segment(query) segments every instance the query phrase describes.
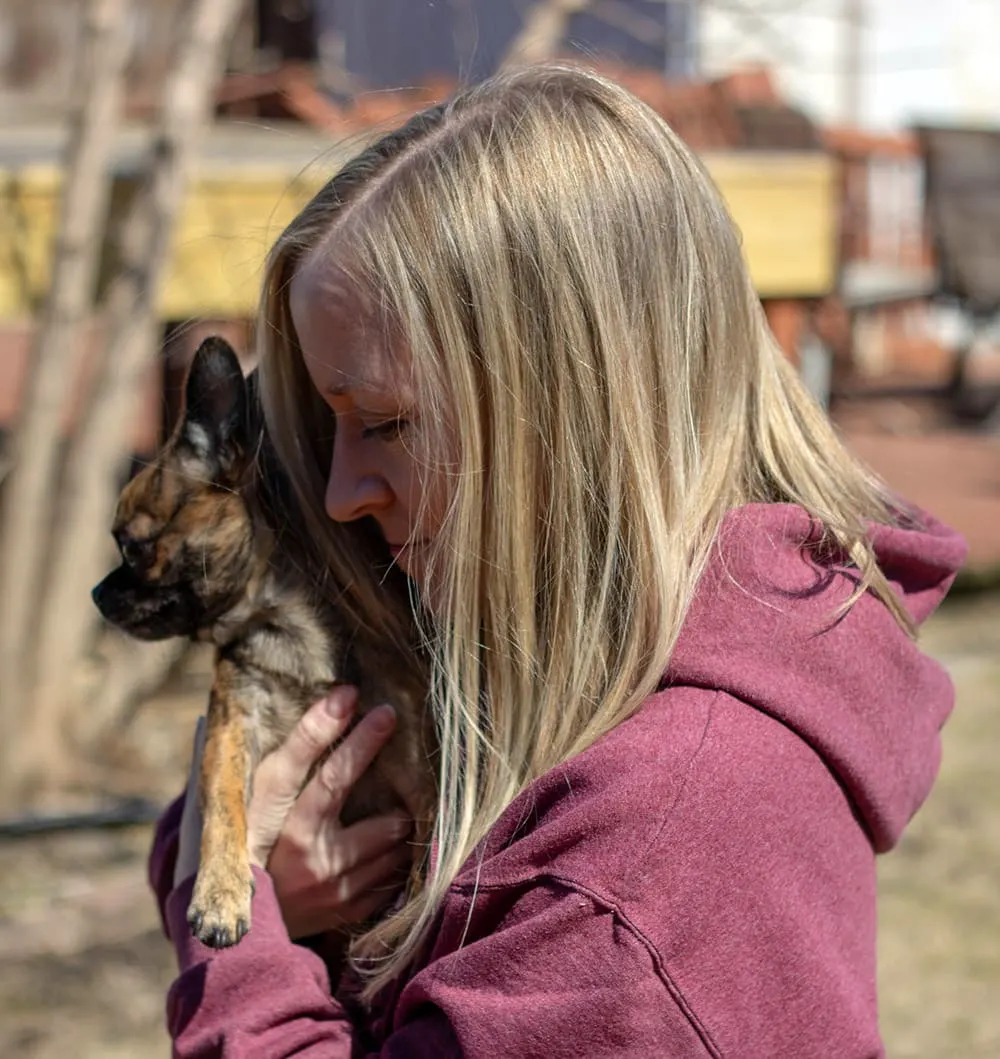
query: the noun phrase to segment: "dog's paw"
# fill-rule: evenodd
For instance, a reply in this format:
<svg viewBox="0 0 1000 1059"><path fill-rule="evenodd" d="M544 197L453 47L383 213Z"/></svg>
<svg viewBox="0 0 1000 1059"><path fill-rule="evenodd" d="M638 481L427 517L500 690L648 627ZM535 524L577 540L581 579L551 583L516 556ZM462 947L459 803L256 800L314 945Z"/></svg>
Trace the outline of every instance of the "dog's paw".
<svg viewBox="0 0 1000 1059"><path fill-rule="evenodd" d="M194 936L205 945L218 949L229 947L238 943L249 932L251 921L251 900L254 890L253 877L239 881L232 877L214 877L207 874L198 877L187 915L187 921Z"/></svg>

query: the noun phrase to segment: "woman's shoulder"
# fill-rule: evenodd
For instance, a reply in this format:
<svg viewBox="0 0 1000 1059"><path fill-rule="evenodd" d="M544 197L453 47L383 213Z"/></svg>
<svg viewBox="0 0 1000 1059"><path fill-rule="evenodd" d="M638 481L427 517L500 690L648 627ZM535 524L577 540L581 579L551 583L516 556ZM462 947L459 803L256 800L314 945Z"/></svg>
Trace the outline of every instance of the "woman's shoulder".
<svg viewBox="0 0 1000 1059"><path fill-rule="evenodd" d="M709 824L720 842L741 840L732 811L755 797L767 802L788 780L787 760L802 756L815 768L815 755L771 718L718 689L684 686L664 689L651 696L635 714L582 753L537 780L508 807L467 869L458 876L454 887L482 889L520 886L545 877L604 896L611 904L622 905L642 896L641 882L655 866L667 834L677 843L683 833L694 839Z"/></svg>
<svg viewBox="0 0 1000 1059"><path fill-rule="evenodd" d="M543 777L510 806L487 840L474 864L459 876L449 896L457 931L469 941L509 928L521 940L558 927L532 927L532 918L577 903L581 914L603 922L607 937L627 938L692 1019L709 1028L724 1054L739 1054L751 1027L763 1042L759 1054L786 1054L789 1039L813 1042L802 1054L822 1054L822 1042L846 1042L842 1054L877 1054L878 1033L874 1001L865 984L874 977L874 850L838 779L810 745L782 722L726 691L684 686L658 692L632 717L578 757ZM610 957L596 949L581 958L599 962Z"/></svg>

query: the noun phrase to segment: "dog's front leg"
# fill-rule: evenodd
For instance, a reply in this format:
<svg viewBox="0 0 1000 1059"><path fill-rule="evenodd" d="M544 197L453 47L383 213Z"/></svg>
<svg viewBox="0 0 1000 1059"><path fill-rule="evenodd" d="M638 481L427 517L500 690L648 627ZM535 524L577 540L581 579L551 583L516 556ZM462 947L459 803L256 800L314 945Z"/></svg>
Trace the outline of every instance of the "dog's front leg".
<svg viewBox="0 0 1000 1059"><path fill-rule="evenodd" d="M224 948L236 944L250 928L253 881L247 846L247 797L251 767L251 753L246 706L240 699L245 679L233 662L221 658L217 666L207 716L205 745L199 780L203 820L199 868L187 919L194 935L205 944L215 948Z"/></svg>

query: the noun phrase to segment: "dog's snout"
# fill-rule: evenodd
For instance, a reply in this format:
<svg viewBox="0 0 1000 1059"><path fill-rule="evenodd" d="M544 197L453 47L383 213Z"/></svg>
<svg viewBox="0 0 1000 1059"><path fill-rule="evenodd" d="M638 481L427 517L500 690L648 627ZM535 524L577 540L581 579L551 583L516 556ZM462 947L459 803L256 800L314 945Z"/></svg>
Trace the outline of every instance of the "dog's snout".
<svg viewBox="0 0 1000 1059"><path fill-rule="evenodd" d="M106 579L100 582L92 589L91 594L92 601L99 610L104 614L106 602Z"/></svg>
<svg viewBox="0 0 1000 1059"><path fill-rule="evenodd" d="M123 567L119 567L104 578L91 590L91 599L104 618L113 622L119 617L127 598L127 593L123 592L124 587L121 575Z"/></svg>

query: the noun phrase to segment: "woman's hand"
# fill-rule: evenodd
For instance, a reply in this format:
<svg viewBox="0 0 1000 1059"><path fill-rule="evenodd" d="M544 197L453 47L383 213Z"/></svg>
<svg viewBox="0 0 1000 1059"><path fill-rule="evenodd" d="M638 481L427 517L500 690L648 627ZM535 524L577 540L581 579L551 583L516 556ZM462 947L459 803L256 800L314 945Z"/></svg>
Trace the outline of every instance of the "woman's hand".
<svg viewBox="0 0 1000 1059"><path fill-rule="evenodd" d="M400 870L408 864L413 853L405 840L413 823L403 815L370 818L343 828L337 818L350 790L391 735L395 726L395 711L383 705L366 714L302 789L312 765L347 731L357 700L356 689L343 685L307 711L283 745L262 760L255 774L248 814L248 845L251 862L269 871L289 935L294 940L364 920L391 899L400 882ZM175 886L198 870L201 823L197 789L198 777L204 746L205 719L198 720L174 874Z"/></svg>
<svg viewBox="0 0 1000 1059"><path fill-rule="evenodd" d="M372 817L345 828L339 824L338 816L350 790L392 734L396 716L390 707L380 706L366 715L302 788L312 766L347 729L357 701L357 690L345 686L336 688L327 699L311 708L302 718L285 743L261 762L255 774L248 816L248 843L251 861L269 871L289 934L293 940L364 920L391 899L400 882L400 870L410 862L412 852L405 840L413 825L405 816Z"/></svg>

